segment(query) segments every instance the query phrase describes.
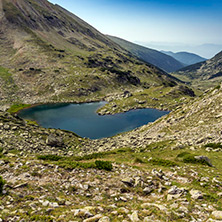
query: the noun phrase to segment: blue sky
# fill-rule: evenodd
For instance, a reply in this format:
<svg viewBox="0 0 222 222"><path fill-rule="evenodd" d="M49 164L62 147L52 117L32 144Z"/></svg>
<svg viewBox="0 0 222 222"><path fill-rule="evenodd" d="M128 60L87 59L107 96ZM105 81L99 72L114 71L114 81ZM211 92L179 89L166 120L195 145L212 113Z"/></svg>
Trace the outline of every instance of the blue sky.
<svg viewBox="0 0 222 222"><path fill-rule="evenodd" d="M153 45L153 48L158 48L157 44L169 46L165 48L171 50L170 45L174 45L182 46L177 49L174 46L174 51L186 50L190 47L196 47L203 44L210 44L219 45L218 51L222 50L222 0L152 0L80 0L50 0L50 2L59 4L75 14L90 24L103 33L120 37L130 41L140 43L149 46ZM208 53L203 51L201 56L210 57L214 55L214 51Z"/></svg>

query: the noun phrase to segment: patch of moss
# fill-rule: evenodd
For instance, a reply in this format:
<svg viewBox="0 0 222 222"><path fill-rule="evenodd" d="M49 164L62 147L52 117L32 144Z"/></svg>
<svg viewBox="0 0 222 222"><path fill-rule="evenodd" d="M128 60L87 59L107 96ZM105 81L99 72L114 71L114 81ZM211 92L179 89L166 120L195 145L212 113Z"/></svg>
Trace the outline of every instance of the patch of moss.
<svg viewBox="0 0 222 222"><path fill-rule="evenodd" d="M25 108L27 108L31 106L30 104L15 104L11 106L7 111L12 114L15 113L16 113Z"/></svg>

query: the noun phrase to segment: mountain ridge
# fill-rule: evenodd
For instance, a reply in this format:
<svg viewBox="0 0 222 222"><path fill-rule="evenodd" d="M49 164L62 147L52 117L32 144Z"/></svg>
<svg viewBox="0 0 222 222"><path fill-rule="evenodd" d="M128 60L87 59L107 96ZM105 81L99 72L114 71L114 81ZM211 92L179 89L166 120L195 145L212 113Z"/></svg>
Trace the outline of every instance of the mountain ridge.
<svg viewBox="0 0 222 222"><path fill-rule="evenodd" d="M170 56L167 55L167 57L165 54L153 49L148 48L134 43L128 41L117 37L107 35L109 38L121 46L125 49L129 51L135 56L144 61L147 63L152 64L166 71L167 72L172 72L184 67L184 65Z"/></svg>
<svg viewBox="0 0 222 222"><path fill-rule="evenodd" d="M203 80L217 78L215 77L220 77L218 74L218 76L216 75L222 71L222 51L217 54L211 59L209 60L185 67L179 70L178 71L179 74L188 75L192 77L190 78L198 79L198 78Z"/></svg>
<svg viewBox="0 0 222 222"><path fill-rule="evenodd" d="M203 62L207 60L207 59L204 58L196 54L188 52L183 51L174 53L175 52L167 51L160 51L162 52L173 57L174 58L187 66L201 62Z"/></svg>

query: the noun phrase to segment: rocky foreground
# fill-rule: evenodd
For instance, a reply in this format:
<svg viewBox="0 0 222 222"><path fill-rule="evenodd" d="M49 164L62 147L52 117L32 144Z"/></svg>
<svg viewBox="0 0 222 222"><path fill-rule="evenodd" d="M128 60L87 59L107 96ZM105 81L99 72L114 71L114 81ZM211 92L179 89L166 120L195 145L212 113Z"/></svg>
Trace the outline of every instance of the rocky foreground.
<svg viewBox="0 0 222 222"><path fill-rule="evenodd" d="M180 165L169 167L154 166L148 163L117 163L113 162L113 167L111 171L101 170L92 168L86 169L81 168L67 169L57 164L57 161L52 162L40 160L34 155L25 155L23 156L16 152L12 153L9 152L3 156L0 162L0 168L1 174L6 181L0 201L0 213L1 221L82 221L86 222L99 221L131 221L133 222L142 221L222 221L221 200L221 190L222 182L221 175L217 168L213 168L203 165Z"/></svg>
<svg viewBox="0 0 222 222"><path fill-rule="evenodd" d="M0 180L0 221L119 221L222 221L222 177L221 173L222 167L221 120L221 105L222 91L220 86L206 93L202 98L193 100L186 106L179 108L156 122L140 128L134 131L111 138L93 141L81 138L70 132L52 129L45 129L5 112L0 112L0 175L4 181Z"/></svg>

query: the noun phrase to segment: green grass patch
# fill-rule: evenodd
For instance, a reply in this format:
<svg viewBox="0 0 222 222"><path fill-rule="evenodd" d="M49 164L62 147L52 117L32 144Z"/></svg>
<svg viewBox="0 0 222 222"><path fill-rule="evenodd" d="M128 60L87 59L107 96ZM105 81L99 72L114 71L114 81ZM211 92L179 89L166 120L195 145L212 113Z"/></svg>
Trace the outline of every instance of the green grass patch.
<svg viewBox="0 0 222 222"><path fill-rule="evenodd" d="M12 78L12 74L8 72L8 70L7 69L0 66L0 76L3 80L7 82L10 81L11 83Z"/></svg>
<svg viewBox="0 0 222 222"><path fill-rule="evenodd" d="M30 221L34 221L45 222L53 222L54 221L52 217L44 215L33 215L31 216L30 217Z"/></svg>
<svg viewBox="0 0 222 222"><path fill-rule="evenodd" d="M96 168L95 162L82 162L70 161L66 160L68 161L60 161L56 164L68 170L72 170L78 168L88 169L89 168Z"/></svg>
<svg viewBox="0 0 222 222"><path fill-rule="evenodd" d="M7 111L12 114L15 113L16 113L21 110L25 108L27 108L31 106L30 104L15 104L11 106Z"/></svg>
<svg viewBox="0 0 222 222"><path fill-rule="evenodd" d="M153 164L154 165L162 166L167 167L174 167L178 165L176 162L169 160L157 158L154 158L149 161L149 162Z"/></svg>
<svg viewBox="0 0 222 222"><path fill-rule="evenodd" d="M37 159L46 161L50 161L66 169L71 170L77 168L82 168L86 169L90 168L94 168L102 170L111 171L112 169L112 163L108 161L96 160L97 161L85 162L80 162L80 160L78 161L75 160L76 157L69 157L65 158L57 155L48 154L50 155L41 155L37 156ZM90 160L87 158L85 159L80 159L83 160ZM98 157L97 154L96 157Z"/></svg>
<svg viewBox="0 0 222 222"><path fill-rule="evenodd" d="M3 157L3 149L4 148L0 147L0 158Z"/></svg>
<svg viewBox="0 0 222 222"><path fill-rule="evenodd" d="M76 156L72 158L76 161L89 160L95 159L104 158L110 155L112 155L124 153L130 153L135 152L132 149L128 148L121 148L119 149L114 150L110 151L104 152L95 153L87 155L81 156Z"/></svg>

